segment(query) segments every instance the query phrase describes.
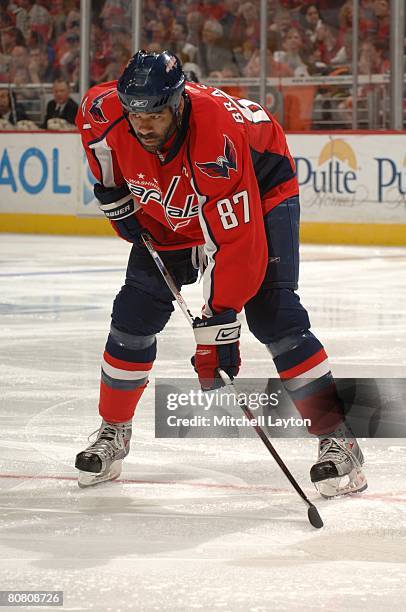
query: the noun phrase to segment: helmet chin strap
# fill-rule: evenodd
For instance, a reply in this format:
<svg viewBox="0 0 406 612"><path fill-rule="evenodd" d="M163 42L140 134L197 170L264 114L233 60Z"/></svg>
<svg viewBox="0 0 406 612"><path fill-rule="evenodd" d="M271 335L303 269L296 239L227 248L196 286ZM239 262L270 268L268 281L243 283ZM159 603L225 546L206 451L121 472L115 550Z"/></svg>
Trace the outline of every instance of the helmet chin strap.
<svg viewBox="0 0 406 612"><path fill-rule="evenodd" d="M177 108L173 110L173 115L175 126L175 130L179 131L181 127L182 123L183 114L180 110L180 103ZM172 136L174 132L172 131L170 135L166 138L165 144Z"/></svg>
<svg viewBox="0 0 406 612"><path fill-rule="evenodd" d="M178 107L175 112L175 116L176 126L178 130L180 129L182 122L182 114L179 109L179 107Z"/></svg>
<svg viewBox="0 0 406 612"><path fill-rule="evenodd" d="M181 127L183 115L183 111L185 107L185 93L183 93L180 98L178 105L174 111L174 115L178 131ZM183 108L182 113L180 110L181 102L183 99Z"/></svg>

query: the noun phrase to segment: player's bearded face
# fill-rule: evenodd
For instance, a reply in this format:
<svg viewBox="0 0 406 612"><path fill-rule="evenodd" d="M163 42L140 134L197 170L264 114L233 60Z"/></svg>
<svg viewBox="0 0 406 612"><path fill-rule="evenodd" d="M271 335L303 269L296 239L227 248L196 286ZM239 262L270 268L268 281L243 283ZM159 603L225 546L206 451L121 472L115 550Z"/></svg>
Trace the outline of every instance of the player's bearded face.
<svg viewBox="0 0 406 612"><path fill-rule="evenodd" d="M154 153L162 148L167 140L168 140L175 130L176 126L175 118L170 108L168 107L157 113L129 113L128 118L138 139L144 148L149 152Z"/></svg>

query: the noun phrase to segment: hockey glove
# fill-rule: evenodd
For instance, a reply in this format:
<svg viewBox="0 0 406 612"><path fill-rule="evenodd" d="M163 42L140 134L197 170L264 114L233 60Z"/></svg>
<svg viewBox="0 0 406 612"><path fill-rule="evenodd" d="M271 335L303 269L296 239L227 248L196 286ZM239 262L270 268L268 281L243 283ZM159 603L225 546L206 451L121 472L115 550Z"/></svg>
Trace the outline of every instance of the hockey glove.
<svg viewBox="0 0 406 612"><path fill-rule="evenodd" d="M193 323L194 333L197 345L196 352L191 361L194 368L198 375L202 390L209 390L223 387L224 383L218 373L218 369L224 370L231 379L237 375L241 364L239 348L239 341L241 325L237 320L235 311L231 309L208 318L195 318Z"/></svg>
<svg viewBox="0 0 406 612"><path fill-rule="evenodd" d="M134 212L140 207L135 205L127 184L112 188L108 188L97 182L94 186L94 194L99 202L99 207L104 214L114 225L116 230L122 238L131 242L135 242L139 241L142 229L135 216Z"/></svg>

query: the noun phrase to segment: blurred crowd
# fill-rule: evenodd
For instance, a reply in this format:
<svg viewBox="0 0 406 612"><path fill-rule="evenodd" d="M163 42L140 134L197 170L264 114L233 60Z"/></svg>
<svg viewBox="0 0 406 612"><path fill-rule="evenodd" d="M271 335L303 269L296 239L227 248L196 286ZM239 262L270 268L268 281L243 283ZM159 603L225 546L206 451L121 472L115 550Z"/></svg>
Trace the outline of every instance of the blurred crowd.
<svg viewBox="0 0 406 612"><path fill-rule="evenodd" d="M201 80L258 77L260 68L259 55L260 34L259 0L242 1L236 0L144 0L142 4L142 46L149 51L160 51L168 47L180 56L191 79ZM64 82L74 91L78 90L80 55L80 0L0 0L0 83L18 86L16 103L22 108L27 100L40 93L34 86L45 83ZM278 78L295 76L332 75L350 75L352 68L352 38L353 0L268 0L268 51L267 62L268 76ZM90 74L92 83L116 79L131 56L131 0L92 0ZM389 66L390 0L360 0L358 73L367 75L388 73ZM296 122L298 110L293 87L273 88L271 97L275 102L281 92L283 96L285 127L292 129L306 129L310 125ZM300 88L301 115L310 116L317 97L327 98L331 90L308 86ZM255 92L236 86L227 89L231 94L255 96ZM351 100L345 102L350 109Z"/></svg>
<svg viewBox="0 0 406 612"><path fill-rule="evenodd" d="M144 4L144 22L145 44L147 48L171 47L181 56L184 62L191 63L199 78L239 76L257 76L259 71L259 1L224 0L220 2L214 0L177 2L146 0ZM351 66L352 7L354 0L321 0L315 3L310 0L268 0L268 76L299 76L329 73L338 66ZM360 33L361 51L360 60L366 70L382 72L387 69L389 52L390 0L361 0Z"/></svg>

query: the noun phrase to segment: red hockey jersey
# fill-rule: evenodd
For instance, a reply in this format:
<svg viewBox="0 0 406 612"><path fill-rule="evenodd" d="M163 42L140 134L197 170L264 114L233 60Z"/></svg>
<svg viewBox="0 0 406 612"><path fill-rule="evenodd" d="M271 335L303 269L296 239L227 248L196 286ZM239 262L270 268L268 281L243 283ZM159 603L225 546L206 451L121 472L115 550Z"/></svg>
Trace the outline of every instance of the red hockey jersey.
<svg viewBox="0 0 406 612"><path fill-rule="evenodd" d="M220 90L199 84L186 84L186 102L181 127L165 155L150 154L141 145L123 111L116 92L116 81L92 87L83 100L76 119L90 167L97 181L107 188L124 187L122 195L132 193L132 204L120 208L121 197L111 207L110 220L117 233L126 238L125 224L133 214L141 226L148 230L157 249L179 249L204 244L209 263L204 275L204 293L207 315L232 308L239 312L246 302L257 293L264 276L267 264L267 247L263 215L287 198L299 194L293 161L288 150L283 130L273 117L258 104L248 100L236 100Z"/></svg>

